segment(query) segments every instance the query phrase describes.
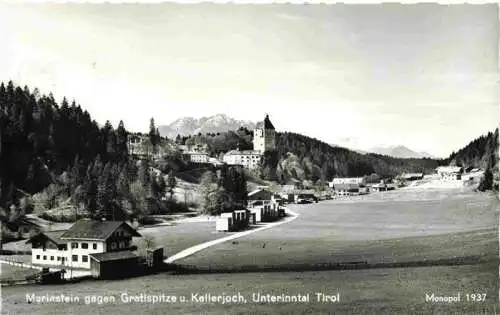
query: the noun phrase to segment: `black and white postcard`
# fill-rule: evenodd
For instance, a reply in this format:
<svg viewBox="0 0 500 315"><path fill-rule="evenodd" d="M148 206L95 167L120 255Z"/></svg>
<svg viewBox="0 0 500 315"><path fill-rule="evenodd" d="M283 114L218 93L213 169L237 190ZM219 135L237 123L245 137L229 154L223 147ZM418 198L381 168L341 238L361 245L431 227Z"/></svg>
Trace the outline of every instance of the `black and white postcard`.
<svg viewBox="0 0 500 315"><path fill-rule="evenodd" d="M500 314L499 299L499 75L499 10L497 4L415 4L267 3L111 3L27 1L0 1L0 281L2 314L485 314Z"/></svg>

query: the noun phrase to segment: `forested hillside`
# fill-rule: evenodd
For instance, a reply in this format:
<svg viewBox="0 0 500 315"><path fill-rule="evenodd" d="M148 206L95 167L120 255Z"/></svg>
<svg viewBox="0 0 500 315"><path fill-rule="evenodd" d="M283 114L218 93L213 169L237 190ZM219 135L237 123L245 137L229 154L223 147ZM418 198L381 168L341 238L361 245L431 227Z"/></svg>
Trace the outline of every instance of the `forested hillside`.
<svg viewBox="0 0 500 315"><path fill-rule="evenodd" d="M431 173L443 161L426 158L413 158L407 159L397 158L375 154L361 154L342 147L333 147L322 141L298 134L286 132L282 133L277 132L277 154L265 154L262 163L261 176L266 179L287 182L291 180L310 180L315 181L319 179L328 180L335 176L362 176L376 173L384 177L389 176L394 176L403 172L418 172ZM191 136L179 137L175 140L182 144L207 144L211 154L217 155L223 152L239 148L243 150L252 149L252 132L243 127L240 130L214 134L200 134Z"/></svg>
<svg viewBox="0 0 500 315"><path fill-rule="evenodd" d="M426 173L433 172L440 162L439 160L414 158L409 159L397 158L375 154L361 154L342 147L333 147L319 140L294 133L277 133L277 151L279 159L277 169L277 176L280 181L286 181L292 178L305 179L315 181L319 179L326 180L330 180L334 177L355 176L362 176L376 173L383 177L388 177L395 176L403 172L422 172ZM296 171L299 170L300 174Z"/></svg>
<svg viewBox="0 0 500 315"><path fill-rule="evenodd" d="M479 187L480 190L488 190L493 188L498 190L498 183L500 178L499 167L499 131L497 127L495 131L479 137L472 141L463 148L451 154L445 161L448 164L458 165L464 167L465 169L478 168L485 170L484 178Z"/></svg>
<svg viewBox="0 0 500 315"><path fill-rule="evenodd" d="M461 149L456 152L452 152L446 160L446 163L459 165L468 168L472 167L485 169L490 168L494 168L498 169L498 160L499 132L498 127L494 132L490 132L477 138Z"/></svg>
<svg viewBox="0 0 500 315"><path fill-rule="evenodd" d="M41 95L37 90L31 91L26 87L22 88L10 82L0 84L0 144L0 207L2 218L12 218L34 210L49 210L68 205L74 209L84 209L83 214L93 217L122 218L129 215L138 215L161 208L160 197L165 195L166 186L163 177L155 178L150 176L148 162L139 165L129 157L127 150L127 132L122 121L115 130L108 120L102 128L91 118L90 114L74 102L69 103L65 98L59 105L52 95Z"/></svg>

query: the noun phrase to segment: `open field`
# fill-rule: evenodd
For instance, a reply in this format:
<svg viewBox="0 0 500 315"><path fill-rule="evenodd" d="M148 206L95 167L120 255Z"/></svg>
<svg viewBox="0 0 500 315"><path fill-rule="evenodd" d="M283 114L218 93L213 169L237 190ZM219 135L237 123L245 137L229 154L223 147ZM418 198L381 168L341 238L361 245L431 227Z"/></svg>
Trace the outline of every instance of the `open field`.
<svg viewBox="0 0 500 315"><path fill-rule="evenodd" d="M207 220L205 221L197 221L175 222L171 225L165 225L147 228L139 230L139 233L144 236L150 236L154 237L156 247L157 246L163 246L167 257L177 253L186 248L208 241L223 237L231 233L215 232L215 221L211 220ZM140 244L142 238L135 238L134 241L136 244Z"/></svg>
<svg viewBox="0 0 500 315"><path fill-rule="evenodd" d="M39 270L20 267L7 264L0 264L0 280L4 281L9 280L24 280L26 276L32 275L37 273L40 271Z"/></svg>
<svg viewBox="0 0 500 315"><path fill-rule="evenodd" d="M412 262L422 260L433 260L471 256L487 259L498 257L498 201L492 197L484 194L454 194L449 191L429 191L418 195L409 191L400 191L392 195L407 197L388 201L379 199L382 193L358 202L351 201L331 201L310 205L293 205L291 209L301 214L298 219L290 223L240 238L236 243L223 243L176 262L178 263L208 268L237 268L245 266L267 267L271 266L320 263L363 261L374 263Z"/></svg>
<svg viewBox="0 0 500 315"><path fill-rule="evenodd" d="M255 314L372 314L481 314L485 311L492 315L498 294L498 279L491 276L491 270L498 270L498 264L490 264L480 265L454 266L439 267L342 271L251 273L191 275L174 275L160 274L137 278L115 281L80 282L70 286L52 285L41 286L27 285L4 288L3 305L5 314L26 314L32 312L34 305L26 303L26 294L47 295L65 294L80 297L80 302L71 304L45 303L35 305L37 314L208 314ZM234 294L241 293L247 300L248 304L236 304L226 305L210 303L196 303L191 301L191 293ZM309 303L256 303L252 301L252 293L287 294L308 293L312 295ZM186 302L152 304L136 302L127 304L121 301L120 294L136 295L144 292L150 295L162 294L188 297ZM453 304L425 302L425 294L451 295L461 292L462 301ZM85 296L97 296L115 296L115 302L107 305L85 305ZM315 301L315 292L330 294L340 293L340 301L336 303L322 303ZM465 293L486 293L486 302L465 302Z"/></svg>

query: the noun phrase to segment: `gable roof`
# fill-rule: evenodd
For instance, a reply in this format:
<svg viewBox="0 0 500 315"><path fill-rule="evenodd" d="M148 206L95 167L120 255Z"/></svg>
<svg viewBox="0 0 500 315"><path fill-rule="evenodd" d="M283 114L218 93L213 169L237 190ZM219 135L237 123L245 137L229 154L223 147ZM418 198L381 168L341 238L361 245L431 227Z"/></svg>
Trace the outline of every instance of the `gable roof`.
<svg viewBox="0 0 500 315"><path fill-rule="evenodd" d="M89 256L95 260L99 262L108 261L121 260L134 258L138 258L138 256L130 251L118 251L116 252L110 252L98 253L90 254Z"/></svg>
<svg viewBox="0 0 500 315"><path fill-rule="evenodd" d="M141 235L134 229L124 221L100 221L94 220L82 219L74 224L71 228L61 235L61 239L83 239L102 240L106 240L115 231L122 226L130 232L131 232L132 236L136 236L140 237Z"/></svg>
<svg viewBox="0 0 500 315"><path fill-rule="evenodd" d="M232 150L225 153L226 156L233 155L256 155L260 156L260 152L255 150L245 150L241 151L237 150Z"/></svg>
<svg viewBox="0 0 500 315"><path fill-rule="evenodd" d="M6 227L13 231L15 231L21 226L26 225L34 227L40 229L41 227L40 225L36 223L31 219L23 215L11 221L6 221L5 224Z"/></svg>
<svg viewBox="0 0 500 315"><path fill-rule="evenodd" d="M436 170L437 172L450 173L461 173L463 168L458 166L439 166Z"/></svg>
<svg viewBox="0 0 500 315"><path fill-rule="evenodd" d="M259 188L254 190L249 193L248 192L248 197L249 197L261 192L266 192L270 194L272 194L270 190Z"/></svg>
<svg viewBox="0 0 500 315"><path fill-rule="evenodd" d="M360 185L358 184L348 184L344 183L342 184L334 184L333 187L336 190L355 190L360 188Z"/></svg>
<svg viewBox="0 0 500 315"><path fill-rule="evenodd" d="M257 123L256 128L257 129L274 130L275 130L275 128L271 122L268 115L266 115L264 120Z"/></svg>
<svg viewBox="0 0 500 315"><path fill-rule="evenodd" d="M37 240L40 239L45 239L49 240L55 244L58 245L62 245L66 244L66 241L65 241L60 238L62 234L66 232L66 230L57 230L59 231L54 231L42 232L38 233L26 241L26 244L32 243Z"/></svg>

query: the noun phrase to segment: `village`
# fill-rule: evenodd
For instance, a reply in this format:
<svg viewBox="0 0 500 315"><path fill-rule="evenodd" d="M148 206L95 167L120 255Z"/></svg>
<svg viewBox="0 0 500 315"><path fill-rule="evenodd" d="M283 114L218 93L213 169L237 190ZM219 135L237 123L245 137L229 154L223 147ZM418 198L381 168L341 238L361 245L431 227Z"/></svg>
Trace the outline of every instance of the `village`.
<svg viewBox="0 0 500 315"><path fill-rule="evenodd" d="M191 255L200 249L182 248L179 253L173 253L168 244L149 244L147 249L139 254L137 244L132 240L140 238L149 229L136 222L80 219L66 229L56 230L43 228L33 216L29 217L24 216L1 227L19 235L30 248L21 253L15 250L9 250L9 243L3 244L1 263L41 271L21 279L2 280L2 284L33 282L57 282L89 278L101 279L120 278L147 274L151 272L171 270L173 261L172 256L186 257L185 250ZM464 185L469 181L482 175L481 169L466 169L456 166L439 166L434 174L412 173L404 173L396 178L381 178L374 174L370 176L350 178L334 178L320 191L297 184L276 185L270 186L261 185L248 192L246 204L239 209L223 213L214 218L208 217L213 234L206 241L213 242L201 249L226 241L272 226L277 223L295 218L298 215L289 209L290 204L312 204L334 199L345 200L369 194L377 194L410 187L425 186L432 182ZM183 158L199 167L209 164L218 167L225 165L238 166L248 170L257 169L263 152L275 150L275 129L267 114L253 132L253 151L233 150L225 153L221 159L209 156L204 146L178 146ZM128 140L129 153L139 158L159 158L167 152L160 150L154 153L147 144L146 136L131 135ZM151 172L159 176L163 176L159 170L152 168Z"/></svg>

